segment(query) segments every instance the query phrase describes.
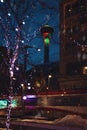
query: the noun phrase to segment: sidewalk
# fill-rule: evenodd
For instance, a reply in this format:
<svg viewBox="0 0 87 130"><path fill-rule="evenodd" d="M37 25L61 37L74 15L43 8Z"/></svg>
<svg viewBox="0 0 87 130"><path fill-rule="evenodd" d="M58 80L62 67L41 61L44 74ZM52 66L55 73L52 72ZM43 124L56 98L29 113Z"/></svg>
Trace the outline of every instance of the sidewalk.
<svg viewBox="0 0 87 130"><path fill-rule="evenodd" d="M0 130L6 130L6 128L0 128ZM11 130L13 129L8 129Z"/></svg>

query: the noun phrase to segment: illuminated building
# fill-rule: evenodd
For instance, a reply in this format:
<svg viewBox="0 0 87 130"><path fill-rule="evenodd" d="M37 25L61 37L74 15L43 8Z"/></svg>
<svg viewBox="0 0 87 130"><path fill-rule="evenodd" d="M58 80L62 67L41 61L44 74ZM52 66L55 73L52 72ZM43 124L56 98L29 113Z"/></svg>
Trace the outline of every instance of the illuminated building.
<svg viewBox="0 0 87 130"><path fill-rule="evenodd" d="M87 35L86 37L87 31L87 0L64 0L60 1L60 74L62 78L60 78L60 86L64 87L68 89L68 87L75 88L77 89L77 87L84 88L86 88L87 80L87 75L86 77L87 71Z"/></svg>
<svg viewBox="0 0 87 130"><path fill-rule="evenodd" d="M27 71L27 77L28 83L29 81L31 85L31 89L34 87L35 92L37 93L43 91L47 91L47 90L51 91L55 91L59 89L58 77L57 79L59 72L59 62L54 62L50 64L43 64L37 65L33 68L31 70Z"/></svg>

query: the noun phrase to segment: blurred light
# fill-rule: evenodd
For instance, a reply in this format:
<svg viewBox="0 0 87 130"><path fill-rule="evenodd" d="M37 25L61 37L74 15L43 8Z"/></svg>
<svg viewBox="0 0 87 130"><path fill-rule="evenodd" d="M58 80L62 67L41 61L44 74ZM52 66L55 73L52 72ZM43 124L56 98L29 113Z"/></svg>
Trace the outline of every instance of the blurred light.
<svg viewBox="0 0 87 130"><path fill-rule="evenodd" d="M19 67L16 67L16 70L19 70Z"/></svg>
<svg viewBox="0 0 87 130"><path fill-rule="evenodd" d="M23 96L23 100L31 99L32 98L36 98L36 95L25 95L27 96Z"/></svg>
<svg viewBox="0 0 87 130"><path fill-rule="evenodd" d="M27 98L36 98L36 95L27 95Z"/></svg>
<svg viewBox="0 0 87 130"><path fill-rule="evenodd" d="M22 43L24 43L24 40L22 40Z"/></svg>
<svg viewBox="0 0 87 130"><path fill-rule="evenodd" d="M83 74L87 74L87 66L84 66L83 69Z"/></svg>
<svg viewBox="0 0 87 130"><path fill-rule="evenodd" d="M30 85L30 83L27 84Z"/></svg>
<svg viewBox="0 0 87 130"><path fill-rule="evenodd" d="M48 44L49 46L50 40L47 36L44 40L44 42L47 46Z"/></svg>
<svg viewBox="0 0 87 130"><path fill-rule="evenodd" d="M87 69L87 66L83 67L86 69Z"/></svg>
<svg viewBox="0 0 87 130"><path fill-rule="evenodd" d="M0 100L0 109L2 109L7 108L7 100Z"/></svg>
<svg viewBox="0 0 87 130"><path fill-rule="evenodd" d="M17 31L18 31L18 28L14 29Z"/></svg>
<svg viewBox="0 0 87 130"><path fill-rule="evenodd" d="M11 13L8 13L8 16L11 16Z"/></svg>
<svg viewBox="0 0 87 130"><path fill-rule="evenodd" d="M13 76L13 80L16 80L15 76L14 78Z"/></svg>
<svg viewBox="0 0 87 130"><path fill-rule="evenodd" d="M0 109L8 108L7 107L8 101L5 99L1 100L0 101ZM12 102L11 106L14 108L15 107L17 107L17 100L13 99Z"/></svg>
<svg viewBox="0 0 87 130"><path fill-rule="evenodd" d="M47 76L50 78L52 78L52 75Z"/></svg>
<svg viewBox="0 0 87 130"><path fill-rule="evenodd" d="M31 88L34 89L34 87Z"/></svg>
<svg viewBox="0 0 87 130"><path fill-rule="evenodd" d="M26 17L29 18L28 14Z"/></svg>
<svg viewBox="0 0 87 130"><path fill-rule="evenodd" d="M40 81L36 81L36 87L40 87L41 86L39 82Z"/></svg>
<svg viewBox="0 0 87 130"><path fill-rule="evenodd" d="M17 100L13 99L12 102L12 107L14 107L12 108L17 107Z"/></svg>
<svg viewBox="0 0 87 130"><path fill-rule="evenodd" d="M46 89L48 90L50 88L47 87Z"/></svg>
<svg viewBox="0 0 87 130"><path fill-rule="evenodd" d="M28 98L25 96L23 96L23 100L26 100Z"/></svg>
<svg viewBox="0 0 87 130"><path fill-rule="evenodd" d="M10 70L12 70L12 67L10 67Z"/></svg>
<svg viewBox="0 0 87 130"><path fill-rule="evenodd" d="M30 91L31 87L30 86L27 87Z"/></svg>
<svg viewBox="0 0 87 130"><path fill-rule="evenodd" d="M23 85L25 84L21 84L21 87L25 86Z"/></svg>
<svg viewBox="0 0 87 130"><path fill-rule="evenodd" d="M25 24L24 20L22 23L23 24Z"/></svg>
<svg viewBox="0 0 87 130"><path fill-rule="evenodd" d="M4 0L0 0L3 4Z"/></svg>
<svg viewBox="0 0 87 130"><path fill-rule="evenodd" d="M10 76L13 77L13 73L14 74L12 70L10 70Z"/></svg>
<svg viewBox="0 0 87 130"><path fill-rule="evenodd" d="M42 50L39 48L36 50L39 52Z"/></svg>

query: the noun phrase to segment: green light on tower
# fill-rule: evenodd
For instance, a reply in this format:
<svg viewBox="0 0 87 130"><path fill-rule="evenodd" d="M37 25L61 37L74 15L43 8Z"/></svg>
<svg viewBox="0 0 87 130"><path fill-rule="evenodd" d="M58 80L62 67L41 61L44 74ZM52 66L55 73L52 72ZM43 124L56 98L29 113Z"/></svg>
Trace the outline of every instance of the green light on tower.
<svg viewBox="0 0 87 130"><path fill-rule="evenodd" d="M44 42L47 46L48 44L49 46L50 40L47 36L44 40Z"/></svg>

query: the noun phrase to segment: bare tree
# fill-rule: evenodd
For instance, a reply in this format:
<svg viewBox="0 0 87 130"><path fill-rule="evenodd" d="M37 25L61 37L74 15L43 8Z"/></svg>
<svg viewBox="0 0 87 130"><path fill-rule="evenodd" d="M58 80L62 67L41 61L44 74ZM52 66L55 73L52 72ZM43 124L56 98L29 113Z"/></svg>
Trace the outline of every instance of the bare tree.
<svg viewBox="0 0 87 130"><path fill-rule="evenodd" d="M25 45L32 46L33 46L32 48L28 48L27 51L28 52L27 55L28 56L27 60L29 65L31 62L31 65L39 63L43 63L43 55L41 50L40 54L40 58L39 62L37 59L38 54L36 54L36 51L34 48L40 48L43 50L44 47L43 42L42 35L41 37L40 31L41 27L46 24L51 24L49 25L53 26L55 32L55 37L52 38L53 42L53 43L57 44L58 38L58 33L57 29L58 25L58 20L56 17L58 14L58 7L57 5L58 1L56 1L48 0L53 4L50 4L45 0L46 1L40 0L2 0L0 2L0 32L2 32L0 38L1 45L3 45L7 47L9 59L9 63L7 63L9 67L10 79L11 80L10 85L10 90L9 101L7 119L6 126L8 130L10 126L10 117L12 98L13 84L13 80L15 65L17 63L23 63L24 55L24 49ZM9 56L9 49L13 49L13 53L12 57ZM34 59L33 56L34 53L36 57ZM56 36L56 40L55 38Z"/></svg>

